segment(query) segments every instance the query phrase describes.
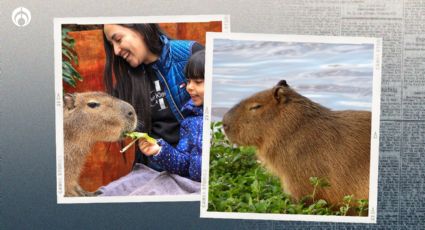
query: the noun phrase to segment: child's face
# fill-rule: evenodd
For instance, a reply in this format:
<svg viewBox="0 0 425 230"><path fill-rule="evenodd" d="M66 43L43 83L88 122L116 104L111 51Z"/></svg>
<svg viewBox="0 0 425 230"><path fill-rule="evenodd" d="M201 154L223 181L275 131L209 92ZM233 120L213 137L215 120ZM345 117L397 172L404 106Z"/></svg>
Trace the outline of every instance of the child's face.
<svg viewBox="0 0 425 230"><path fill-rule="evenodd" d="M195 105L198 106L199 106L203 105L204 95L204 80L202 79L188 79L188 83L186 89Z"/></svg>

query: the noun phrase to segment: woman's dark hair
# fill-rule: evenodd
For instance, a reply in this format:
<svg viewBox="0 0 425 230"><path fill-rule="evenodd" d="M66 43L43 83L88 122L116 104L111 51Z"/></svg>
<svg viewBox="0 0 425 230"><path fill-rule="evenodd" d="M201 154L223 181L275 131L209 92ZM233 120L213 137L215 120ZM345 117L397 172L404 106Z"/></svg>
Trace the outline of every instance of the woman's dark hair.
<svg viewBox="0 0 425 230"><path fill-rule="evenodd" d="M150 91L150 83L145 71L137 74L137 77L130 77L128 73L136 71L137 67L135 68L131 67L122 57L115 55L113 47L109 42L103 33L104 47L106 56L106 60L104 72L104 80L107 92L112 95L128 102L133 105L138 115L138 120L143 122L141 127L136 128L140 131L147 132L151 131ZM121 26L129 28L142 35L143 40L150 52L156 55L160 56L163 45L160 36L163 35L167 36L161 29L158 24L118 24Z"/></svg>
<svg viewBox="0 0 425 230"><path fill-rule="evenodd" d="M199 50L191 56L188 62L185 67L184 72L185 75L187 79L204 79L205 67L205 50Z"/></svg>

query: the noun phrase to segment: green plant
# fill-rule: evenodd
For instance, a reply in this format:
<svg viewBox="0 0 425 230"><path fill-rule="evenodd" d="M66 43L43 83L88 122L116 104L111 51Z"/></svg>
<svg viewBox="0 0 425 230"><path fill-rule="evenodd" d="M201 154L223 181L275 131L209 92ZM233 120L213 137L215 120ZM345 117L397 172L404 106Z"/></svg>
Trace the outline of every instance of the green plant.
<svg viewBox="0 0 425 230"><path fill-rule="evenodd" d="M343 204L340 208L340 215L345 216L346 216L348 212L351 207L351 202L353 199L353 195L346 195L348 196L344 196L343 200Z"/></svg>
<svg viewBox="0 0 425 230"><path fill-rule="evenodd" d="M311 195L311 198L314 203L315 201L315 197L317 190L318 187L321 188L329 187L330 185L325 178L311 177L309 179L311 184L313 185L313 191Z"/></svg>
<svg viewBox="0 0 425 230"><path fill-rule="evenodd" d="M305 203L301 203L303 207L302 214L322 215L333 215L333 213L331 209L326 201L322 199L319 199L319 200L315 202L308 206L305 206Z"/></svg>
<svg viewBox="0 0 425 230"><path fill-rule="evenodd" d="M359 216L362 216L364 212L368 210L368 200L366 199L359 199L361 200L357 200L358 205L356 209L356 212L357 210Z"/></svg>
<svg viewBox="0 0 425 230"><path fill-rule="evenodd" d="M255 154L255 149L251 147L235 147L227 140L221 128L221 122L211 123L212 134L210 156L210 173L209 196L209 210L214 211L241 212L276 213L291 212L290 208L291 204L289 200L289 196L282 192L279 179L269 174L257 161ZM297 209L292 206L293 210Z"/></svg>
<svg viewBox="0 0 425 230"><path fill-rule="evenodd" d="M316 196L319 189L325 189L331 185L325 179L312 176L309 179L313 188L312 193L305 196L298 202L294 202L290 196L282 191L280 181L278 178L270 174L260 163L257 159L255 154L256 150L252 147L238 147L231 144L226 138L222 130L222 122L212 122L211 127L210 170L209 176L208 211L233 212L272 213L297 214L326 215L347 215L353 196L348 196L344 197L343 206L337 211L338 207L330 206L327 201L322 199L316 200ZM361 216L367 209L367 200L357 200L358 204L357 211Z"/></svg>
<svg viewBox="0 0 425 230"><path fill-rule="evenodd" d="M78 72L71 64L78 65L78 58L76 54L74 49L75 45L75 40L68 33L70 30L66 28L62 28L62 73L63 81L71 86L75 88L76 86L76 80L82 81L83 80L81 76Z"/></svg>

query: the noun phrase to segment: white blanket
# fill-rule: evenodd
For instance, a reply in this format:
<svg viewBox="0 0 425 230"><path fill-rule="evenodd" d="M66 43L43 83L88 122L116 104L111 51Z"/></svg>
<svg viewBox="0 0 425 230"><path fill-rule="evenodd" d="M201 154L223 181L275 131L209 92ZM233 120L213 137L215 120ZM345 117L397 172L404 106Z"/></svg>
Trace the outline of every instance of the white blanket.
<svg viewBox="0 0 425 230"><path fill-rule="evenodd" d="M98 192L102 193L98 196L111 196L154 195L169 195L192 194L200 194L200 183L180 176L175 174L171 174L167 172L158 172L142 164L136 164L132 172L125 176L119 179L99 188Z"/></svg>

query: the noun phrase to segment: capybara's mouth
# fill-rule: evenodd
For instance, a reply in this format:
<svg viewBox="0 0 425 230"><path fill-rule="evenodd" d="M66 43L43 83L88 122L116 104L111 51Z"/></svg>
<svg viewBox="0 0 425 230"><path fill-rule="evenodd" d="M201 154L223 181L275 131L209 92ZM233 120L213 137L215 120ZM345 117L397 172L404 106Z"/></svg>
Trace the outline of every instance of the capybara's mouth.
<svg viewBox="0 0 425 230"><path fill-rule="evenodd" d="M226 138L233 144L238 144L233 140L236 139L232 137L232 132L230 130L230 126L224 123L223 124L223 133L224 133Z"/></svg>
<svg viewBox="0 0 425 230"><path fill-rule="evenodd" d="M130 133L127 131L122 131L119 138L120 140L124 139L127 133Z"/></svg>
<svg viewBox="0 0 425 230"><path fill-rule="evenodd" d="M120 139L124 139L125 138L127 133L130 133L136 130L137 126L137 120L135 119L130 122L128 122L122 131L120 137Z"/></svg>
<svg viewBox="0 0 425 230"><path fill-rule="evenodd" d="M124 139L126 136L126 134L130 133L134 131L135 131L136 127L135 125L131 127L125 127L122 131L120 135L120 139Z"/></svg>
<svg viewBox="0 0 425 230"><path fill-rule="evenodd" d="M241 145L242 144L235 141L235 140L231 138L227 135L226 136L227 138L234 147L237 147Z"/></svg>
<svg viewBox="0 0 425 230"><path fill-rule="evenodd" d="M232 131L224 132L225 135L228 140L233 146L233 147L248 146L253 146L256 144L253 141L248 139L244 136L238 133L236 133L233 129Z"/></svg>
<svg viewBox="0 0 425 230"><path fill-rule="evenodd" d="M227 131L228 132L224 131L225 137L232 145L239 145L239 143L236 143L235 138L233 138L231 132Z"/></svg>

